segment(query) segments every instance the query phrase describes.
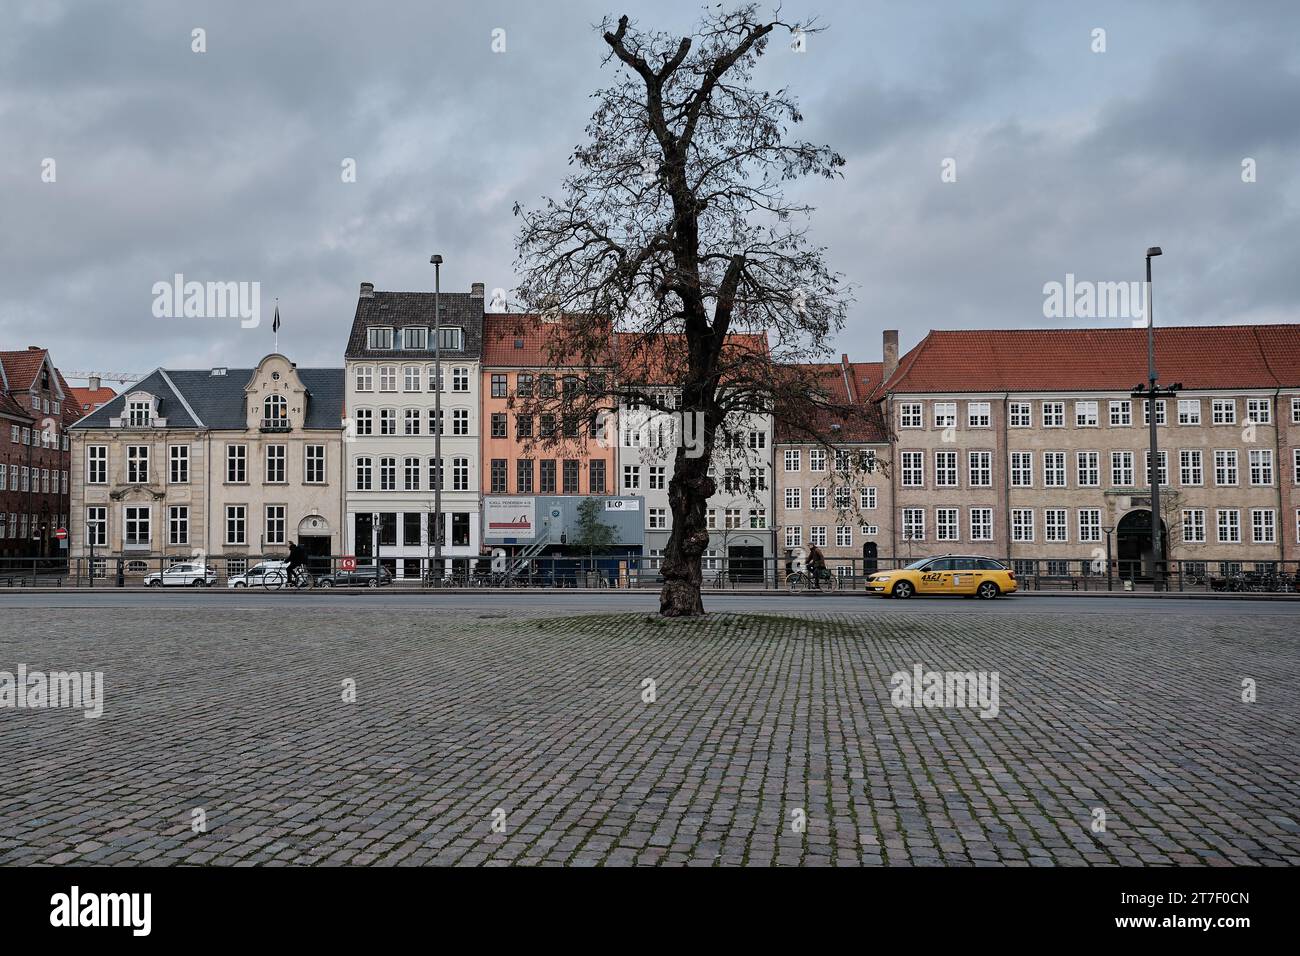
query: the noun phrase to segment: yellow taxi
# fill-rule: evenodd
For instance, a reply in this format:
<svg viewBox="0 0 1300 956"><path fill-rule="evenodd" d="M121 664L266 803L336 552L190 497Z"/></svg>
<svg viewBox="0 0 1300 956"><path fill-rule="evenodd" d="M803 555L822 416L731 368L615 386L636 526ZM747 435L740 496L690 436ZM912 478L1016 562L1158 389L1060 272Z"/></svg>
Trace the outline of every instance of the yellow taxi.
<svg viewBox="0 0 1300 956"><path fill-rule="evenodd" d="M887 594L897 598L909 598L916 594L977 596L984 599L993 599L1002 594L1015 592L1018 586L1015 573L997 560L985 557L957 555L944 555L918 560L900 569L880 571L870 575L866 583L867 590L879 594Z"/></svg>

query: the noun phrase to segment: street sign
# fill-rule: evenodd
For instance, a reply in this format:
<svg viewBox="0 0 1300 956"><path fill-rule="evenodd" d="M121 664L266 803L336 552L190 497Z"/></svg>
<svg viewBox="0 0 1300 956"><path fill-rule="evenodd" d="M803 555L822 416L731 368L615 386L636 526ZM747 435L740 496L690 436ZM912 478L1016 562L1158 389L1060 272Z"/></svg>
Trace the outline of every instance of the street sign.
<svg viewBox="0 0 1300 956"><path fill-rule="evenodd" d="M340 563L341 570L348 571L354 571L356 568L356 559L352 556L346 556L341 558Z"/></svg>
<svg viewBox="0 0 1300 956"><path fill-rule="evenodd" d="M63 540L67 538L68 532L66 528L61 527L55 530L54 536L56 539Z"/></svg>

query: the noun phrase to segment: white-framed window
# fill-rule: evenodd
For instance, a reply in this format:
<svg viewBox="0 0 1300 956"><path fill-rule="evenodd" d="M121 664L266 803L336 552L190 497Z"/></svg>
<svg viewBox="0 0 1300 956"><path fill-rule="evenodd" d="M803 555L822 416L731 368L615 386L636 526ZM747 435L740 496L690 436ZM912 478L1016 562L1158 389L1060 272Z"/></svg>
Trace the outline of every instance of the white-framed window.
<svg viewBox="0 0 1300 956"><path fill-rule="evenodd" d="M421 457L409 456L403 458L403 491L419 491L421 485L422 463Z"/></svg>
<svg viewBox="0 0 1300 956"><path fill-rule="evenodd" d="M991 406L989 402L968 402L968 427L975 428L985 428L991 426Z"/></svg>
<svg viewBox="0 0 1300 956"><path fill-rule="evenodd" d="M796 510L801 508L801 489L798 487L786 487L784 491L784 499L786 510Z"/></svg>
<svg viewBox="0 0 1300 956"><path fill-rule="evenodd" d="M1201 401L1196 399L1178 399L1178 425L1201 425Z"/></svg>
<svg viewBox="0 0 1300 956"><path fill-rule="evenodd" d="M86 480L88 484L107 484L108 450L107 445L87 445L86 450Z"/></svg>
<svg viewBox="0 0 1300 956"><path fill-rule="evenodd" d="M992 452L986 451L970 451L968 455L968 482L971 487L992 487Z"/></svg>
<svg viewBox="0 0 1300 956"><path fill-rule="evenodd" d="M1035 538L1034 523L1034 513L1032 509L1012 509L1012 540L1018 542L1033 542Z"/></svg>
<svg viewBox="0 0 1300 956"><path fill-rule="evenodd" d="M1203 452L1197 448L1188 450L1180 450L1179 454L1180 472L1180 484L1187 486L1195 486L1202 485L1204 481Z"/></svg>
<svg viewBox="0 0 1300 956"><path fill-rule="evenodd" d="M1015 487L1032 487L1033 481L1033 452L1011 452L1010 484Z"/></svg>
<svg viewBox="0 0 1300 956"><path fill-rule="evenodd" d="M108 542L107 531L107 508L103 506L86 507L85 532L86 538L85 542L87 546L106 547ZM11 528L15 524L11 515Z"/></svg>
<svg viewBox="0 0 1300 956"><path fill-rule="evenodd" d="M901 461L901 486L906 487L922 487L924 483L924 452L902 452L900 457Z"/></svg>
<svg viewBox="0 0 1300 956"><path fill-rule="evenodd" d="M861 510L874 510L877 506L877 488L874 486L860 488L859 493L859 505Z"/></svg>
<svg viewBox="0 0 1300 956"><path fill-rule="evenodd" d="M130 445L127 449L127 482L145 484L149 483L149 445Z"/></svg>
<svg viewBox="0 0 1300 956"><path fill-rule="evenodd" d="M1293 448L1293 483L1300 486L1300 447Z"/></svg>
<svg viewBox="0 0 1300 956"><path fill-rule="evenodd" d="M242 444L227 444L226 449L226 482L238 484L247 482L247 447Z"/></svg>
<svg viewBox="0 0 1300 956"><path fill-rule="evenodd" d="M1049 508L1044 510L1045 542L1068 542L1068 513L1066 508Z"/></svg>
<svg viewBox="0 0 1300 956"><path fill-rule="evenodd" d="M787 449L784 453L784 468L787 473L799 472L801 468L801 453L799 449Z"/></svg>
<svg viewBox="0 0 1300 956"><path fill-rule="evenodd" d="M825 472L827 469L827 457L824 449L809 449L809 470L812 472Z"/></svg>
<svg viewBox="0 0 1300 956"><path fill-rule="evenodd" d="M1101 509L1090 508L1078 509L1077 517L1078 521L1078 540L1083 543L1101 541Z"/></svg>
<svg viewBox="0 0 1300 956"><path fill-rule="evenodd" d="M1248 457L1250 476L1250 485L1255 486L1271 486L1274 481L1274 462L1272 449L1253 449L1248 451Z"/></svg>
<svg viewBox="0 0 1300 956"><path fill-rule="evenodd" d="M373 392L373 382L374 366L354 366L354 389L358 392Z"/></svg>
<svg viewBox="0 0 1300 956"><path fill-rule="evenodd" d="M1166 400L1159 398L1156 402L1156 422L1157 426L1162 426L1166 424ZM1149 426L1150 422L1150 400L1143 400L1143 422L1144 426Z"/></svg>
<svg viewBox="0 0 1300 956"><path fill-rule="evenodd" d="M372 482L373 460L368 456L359 456L354 460L355 490L360 491L371 491L373 486Z"/></svg>
<svg viewBox="0 0 1300 956"><path fill-rule="evenodd" d="M749 448L752 450L764 450L767 446L767 432L751 430L748 435Z"/></svg>
<svg viewBox="0 0 1300 956"><path fill-rule="evenodd" d="M1032 404L1027 402L1011 402L1008 406L1008 413L1009 427L1032 427Z"/></svg>
<svg viewBox="0 0 1300 956"><path fill-rule="evenodd" d="M379 409L379 433L384 436L392 436L397 434L397 409L389 407Z"/></svg>
<svg viewBox="0 0 1300 956"><path fill-rule="evenodd" d="M935 402L933 406L934 412L934 427L939 428L946 428L955 426L956 422L957 406L956 402Z"/></svg>
<svg viewBox="0 0 1300 956"><path fill-rule="evenodd" d="M189 482L189 455L190 449L188 445L170 445L169 450L169 484L185 484Z"/></svg>
<svg viewBox="0 0 1300 956"><path fill-rule="evenodd" d="M1240 511L1236 509L1216 509L1217 523L1217 543L1239 543L1241 540Z"/></svg>
<svg viewBox="0 0 1300 956"><path fill-rule="evenodd" d="M640 488L640 467L636 465L623 465L623 487L624 491L633 490Z"/></svg>
<svg viewBox="0 0 1300 956"><path fill-rule="evenodd" d="M1216 399L1211 400L1212 410L1212 424L1219 425L1230 425L1236 423L1236 404L1235 399Z"/></svg>
<svg viewBox="0 0 1300 956"><path fill-rule="evenodd" d="M368 348L372 350L389 350L393 349L394 331L392 327L376 327L368 328Z"/></svg>
<svg viewBox="0 0 1300 956"><path fill-rule="evenodd" d="M662 490L666 489L666 466L660 465L651 465L647 467L647 487L652 490Z"/></svg>
<svg viewBox="0 0 1300 956"><path fill-rule="evenodd" d="M1236 486L1238 482L1238 452L1234 450L1215 450L1214 454L1215 468L1215 486Z"/></svg>
<svg viewBox="0 0 1300 956"><path fill-rule="evenodd" d="M652 507L648 509L648 530L667 530L667 509L660 507Z"/></svg>
<svg viewBox="0 0 1300 956"><path fill-rule="evenodd" d="M282 444L267 444L265 448L265 483L287 483L287 470L286 466L287 458L286 446Z"/></svg>
<svg viewBox="0 0 1300 956"><path fill-rule="evenodd" d="M1064 427L1064 401L1043 401L1041 409L1043 427Z"/></svg>
<svg viewBox="0 0 1300 956"><path fill-rule="evenodd" d="M420 392L422 389L422 371L420 366L403 366L403 392Z"/></svg>
<svg viewBox="0 0 1300 956"><path fill-rule="evenodd" d="M128 405L128 425L133 428L142 427L147 427L152 423L153 407L151 400L131 400Z"/></svg>
<svg viewBox="0 0 1300 956"><path fill-rule="evenodd" d="M902 515L903 519L902 524L903 537L904 541L919 541L925 539L925 510L920 508L904 508Z"/></svg>
<svg viewBox="0 0 1300 956"><path fill-rule="evenodd" d="M1066 487L1066 456L1064 452L1043 452L1043 481L1044 487Z"/></svg>
<svg viewBox="0 0 1300 956"><path fill-rule="evenodd" d="M809 542L810 546L825 547L827 543L827 531L826 526L811 526L809 530Z"/></svg>
<svg viewBox="0 0 1300 956"><path fill-rule="evenodd" d="M452 463L453 491L469 491L469 461L468 457L454 457Z"/></svg>
<svg viewBox="0 0 1300 956"><path fill-rule="evenodd" d="M1099 422L1098 415L1098 401L1075 401L1075 407L1076 427L1098 427Z"/></svg>
<svg viewBox="0 0 1300 956"><path fill-rule="evenodd" d="M1111 456L1111 486L1132 487L1134 483L1134 457L1132 451L1112 451Z"/></svg>
<svg viewBox="0 0 1300 956"><path fill-rule="evenodd" d="M969 509L970 523L970 540L975 541L987 541L992 540L992 508L973 508Z"/></svg>
<svg viewBox="0 0 1300 956"><path fill-rule="evenodd" d="M923 410L922 403L916 402L902 402L899 407L899 428L923 428Z"/></svg>
<svg viewBox="0 0 1300 956"><path fill-rule="evenodd" d="M1270 398L1248 398L1246 402L1246 421L1258 424L1272 424L1272 404Z"/></svg>
<svg viewBox="0 0 1300 956"><path fill-rule="evenodd" d="M378 368L379 376L379 390L382 392L397 392L397 366L381 366Z"/></svg>
<svg viewBox="0 0 1300 956"><path fill-rule="evenodd" d="M809 490L809 508L812 510L825 510L827 507L827 489L823 486L818 486Z"/></svg>
<svg viewBox="0 0 1300 956"><path fill-rule="evenodd" d="M168 544L172 546L182 546L189 544L189 508L185 506L169 506L168 511Z"/></svg>
<svg viewBox="0 0 1300 956"><path fill-rule="evenodd" d="M123 514L123 543L126 548L149 548L151 543L151 509L147 506L125 506Z"/></svg>
<svg viewBox="0 0 1300 956"><path fill-rule="evenodd" d="M458 366L452 367L452 380L453 384L452 391L462 393L469 391L469 371L468 367Z"/></svg>
<svg viewBox="0 0 1300 956"><path fill-rule="evenodd" d="M1252 542L1259 544L1271 544L1276 542L1276 512L1272 509L1251 509Z"/></svg>
<svg viewBox="0 0 1300 956"><path fill-rule="evenodd" d="M396 491L396 456L382 456L379 460L379 491Z"/></svg>
<svg viewBox="0 0 1300 956"><path fill-rule="evenodd" d="M787 526L785 529L785 547L790 548L797 548L802 546L802 527L798 526Z"/></svg>
<svg viewBox="0 0 1300 956"><path fill-rule="evenodd" d="M936 541L959 541L959 513L957 508L936 508Z"/></svg>
<svg viewBox="0 0 1300 956"><path fill-rule="evenodd" d="M428 327L410 326L402 329L402 340L404 349L413 350L426 350L428 346Z"/></svg>
<svg viewBox="0 0 1300 956"><path fill-rule="evenodd" d="M846 509L852 506L852 488L845 486L839 486L835 488L835 505L837 509Z"/></svg>
<svg viewBox="0 0 1300 956"><path fill-rule="evenodd" d="M935 451L935 483L937 487L956 487L958 483L958 453L954 451Z"/></svg>
<svg viewBox="0 0 1300 956"><path fill-rule="evenodd" d="M469 410L464 408L455 408L452 413L453 430L452 433L455 436L467 436L469 433Z"/></svg>
<svg viewBox="0 0 1300 956"><path fill-rule="evenodd" d="M1182 514L1182 537L1184 542L1189 544L1206 543L1205 509L1183 509Z"/></svg>
<svg viewBox="0 0 1300 956"><path fill-rule="evenodd" d="M1076 453L1076 474L1077 484L1081 487L1098 487L1100 483L1099 453L1095 451L1081 451Z"/></svg>
<svg viewBox="0 0 1300 956"><path fill-rule="evenodd" d="M1132 400L1125 399L1123 400L1112 400L1108 402L1109 416L1109 424L1113 427L1127 427L1132 425Z"/></svg>
<svg viewBox="0 0 1300 956"><path fill-rule="evenodd" d="M846 548L853 546L853 531L851 527L847 526L836 526L836 546Z"/></svg>
<svg viewBox="0 0 1300 956"><path fill-rule="evenodd" d="M373 410L369 408L358 408L353 411L353 420L355 429L355 433L359 436L368 436L373 434Z"/></svg>
<svg viewBox="0 0 1300 956"><path fill-rule="evenodd" d="M1168 483L1168 453L1164 450L1158 451L1157 468L1157 475L1160 486L1166 486ZM1150 461L1151 458L1149 449L1144 452L1144 473L1148 486L1151 482Z"/></svg>
<svg viewBox="0 0 1300 956"><path fill-rule="evenodd" d="M226 505L225 510L225 545L240 546L247 544L247 509L245 505Z"/></svg>
<svg viewBox="0 0 1300 956"><path fill-rule="evenodd" d="M767 526L767 521L766 510L761 508L749 509L749 528L754 529L765 529Z"/></svg>

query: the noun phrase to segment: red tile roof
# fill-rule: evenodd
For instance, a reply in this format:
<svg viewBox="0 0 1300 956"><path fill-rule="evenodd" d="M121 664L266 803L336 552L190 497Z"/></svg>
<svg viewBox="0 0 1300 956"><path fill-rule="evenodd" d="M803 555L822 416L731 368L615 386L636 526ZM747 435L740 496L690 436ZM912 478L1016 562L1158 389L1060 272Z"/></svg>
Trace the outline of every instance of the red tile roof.
<svg viewBox="0 0 1300 956"><path fill-rule="evenodd" d="M885 386L891 392L928 393L1019 391L1126 391L1147 378L1147 333L1145 328L1008 330L935 330L905 356ZM1182 382L1185 389L1273 388L1300 386L1300 323L1259 326L1199 326L1157 327L1155 332L1157 369L1161 383Z"/></svg>
<svg viewBox="0 0 1300 956"><path fill-rule="evenodd" d="M106 403L116 397L116 392L110 387L103 386L93 390L87 387L71 387L70 391L75 402L84 410L90 410L99 405Z"/></svg>
<svg viewBox="0 0 1300 956"><path fill-rule="evenodd" d="M679 375L674 370L682 368L686 360L686 341L684 335L677 333L649 333L623 332L616 335L616 344L620 373L630 385L667 386L679 384ZM766 363L770 354L767 336L761 333L736 333L726 335L720 370L720 378L726 379L730 370L743 369L746 362L756 358Z"/></svg>
<svg viewBox="0 0 1300 956"><path fill-rule="evenodd" d="M777 442L818 441L835 442L885 442L888 437L875 405L870 400L879 389L883 368L882 363L853 363L844 355L839 363L812 363L788 367L817 391L826 404L820 406L805 402L801 408L778 408L775 415L776 437ZM836 412L835 405L846 406L844 411Z"/></svg>
<svg viewBox="0 0 1300 956"><path fill-rule="evenodd" d="M4 373L10 391L26 391L30 389L48 353L44 348L30 348L24 350L0 351L0 365L3 365Z"/></svg>
<svg viewBox="0 0 1300 956"><path fill-rule="evenodd" d="M486 313L484 317L483 366L537 368L560 367L586 367L592 364L588 359L608 352L612 338L607 325L586 321L579 323L567 323L562 319L552 321L531 313ZM588 338L588 342L565 340L579 331ZM572 365L566 365L565 355L572 351L567 360Z"/></svg>

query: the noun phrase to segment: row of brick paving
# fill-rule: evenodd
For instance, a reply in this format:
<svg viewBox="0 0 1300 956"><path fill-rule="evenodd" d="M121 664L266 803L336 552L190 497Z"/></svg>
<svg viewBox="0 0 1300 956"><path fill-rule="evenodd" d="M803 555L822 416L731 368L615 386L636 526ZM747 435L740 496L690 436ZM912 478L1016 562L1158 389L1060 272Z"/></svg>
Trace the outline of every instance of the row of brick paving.
<svg viewBox="0 0 1300 956"><path fill-rule="evenodd" d="M103 670L107 706L97 721L66 710L0 710L0 740L8 767L0 786L0 863L758 865L911 864L915 865L1300 864L1300 734L1300 641L1292 618L1249 615L1216 621L1157 610L1110 614L985 616L964 605L910 607L856 619L851 614L722 616L703 622L664 622L631 613L558 619L486 612L456 619L430 612L211 611L165 617L156 610L9 611L0 625L0 668ZM929 670L998 672L998 716L983 720L973 709L899 709L891 703L890 674L918 664ZM1242 679L1257 681L1257 701L1242 701Z"/></svg>

